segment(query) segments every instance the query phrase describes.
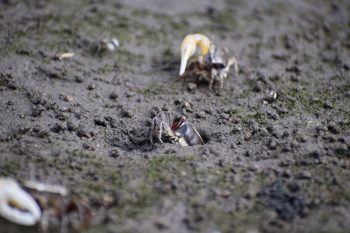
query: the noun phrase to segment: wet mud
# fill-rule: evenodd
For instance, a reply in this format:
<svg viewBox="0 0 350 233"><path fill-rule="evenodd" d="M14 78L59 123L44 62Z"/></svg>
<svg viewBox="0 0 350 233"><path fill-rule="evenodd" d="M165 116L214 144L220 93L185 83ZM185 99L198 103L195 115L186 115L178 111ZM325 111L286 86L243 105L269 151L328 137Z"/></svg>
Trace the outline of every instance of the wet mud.
<svg viewBox="0 0 350 233"><path fill-rule="evenodd" d="M349 232L350 210L350 1L311 0L217 1L147 1L32 1L0 0L0 172L0 176L10 176L21 182L30 179L67 186L72 197L80 197L88 200L95 215L91 227L83 232L203 232L207 233L222 232ZM238 62L240 72L236 78L231 71L222 91L209 91L207 83L194 85L178 78L180 62L180 44L185 34L201 32L220 45L227 47ZM194 124L206 143L202 145L183 147L169 143L151 145L148 135L152 119L159 111L179 111ZM0 232L39 232L39 226L19 227L0 218ZM121 45L115 52L99 51L96 46L102 39L116 37ZM75 57L59 60L54 57L62 52L75 52ZM53 232L60 230L53 225Z"/></svg>

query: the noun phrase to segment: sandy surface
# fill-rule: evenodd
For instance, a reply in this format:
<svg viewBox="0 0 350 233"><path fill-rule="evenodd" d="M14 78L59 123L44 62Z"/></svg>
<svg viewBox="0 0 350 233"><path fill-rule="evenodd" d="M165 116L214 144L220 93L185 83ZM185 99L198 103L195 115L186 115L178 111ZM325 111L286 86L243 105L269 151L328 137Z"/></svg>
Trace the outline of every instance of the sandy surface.
<svg viewBox="0 0 350 233"><path fill-rule="evenodd" d="M318 1L314 0L276 1L271 0L257 1L143 1L139 0L115 2L111 1L29 1L1 0L0 5L0 169L0 176L10 176L22 182L31 179L66 186L70 191L70 196L88 199L95 215L92 225L86 232L185 232L250 232L349 232L350 210L350 1ZM188 91L188 83L177 79L180 62L180 44L185 34L200 32L210 37L217 44L228 47L239 63L240 73L235 78L232 71L222 93L210 92L206 84L199 85L195 90ZM169 143L150 145L148 131L152 117L161 110L177 110L183 112L203 135L207 142L204 146L180 147ZM101 39L117 37L122 45L115 53L96 52L96 45ZM0 233L39 232L39 226L24 228L0 219ZM60 61L53 57L61 52L74 52L76 56ZM52 232L59 231L56 223L52 220ZM270 99L270 92L277 92L277 100Z"/></svg>

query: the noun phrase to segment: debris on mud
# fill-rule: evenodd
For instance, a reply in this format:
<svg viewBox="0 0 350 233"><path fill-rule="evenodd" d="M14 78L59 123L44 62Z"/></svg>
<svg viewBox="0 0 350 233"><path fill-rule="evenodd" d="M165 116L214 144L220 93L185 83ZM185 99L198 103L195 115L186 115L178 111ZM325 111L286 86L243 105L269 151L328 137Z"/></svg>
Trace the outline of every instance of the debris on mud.
<svg viewBox="0 0 350 233"><path fill-rule="evenodd" d="M288 0L282 1L258 0L224 0L212 1L179 0L173 1L145 0L94 1L72 0L50 1L32 1L0 0L0 176L24 181L29 178L51 184L64 184L70 194L53 196L80 203L75 197L87 200L95 217L86 232L136 232L153 233L176 232L190 233L197 232L275 232L286 233L331 232L348 233L350 218L350 27L350 0ZM173 111L185 116L198 132L206 144L186 147L173 143L164 129L160 138L165 144L158 143L159 128L154 130L154 145L150 143L149 132L152 120L161 111ZM199 51L187 61L184 74L188 73L191 63L202 62L207 79L178 78L181 55L179 49L182 39L190 32L199 32L207 36L200 44L207 48L201 53L201 45L196 45ZM239 64L239 75L235 79L233 64L223 84L224 88L216 93L221 83L214 80L213 91L208 90L211 67L203 65L209 63L210 41L216 46L211 55L218 67L223 67L231 56L235 56ZM29 227L18 225L0 217L0 233L40 232L40 225ZM120 42L120 46L110 52L107 48L97 51L102 39L107 38L109 43L115 36ZM62 52L74 52L76 56L59 61L53 59L54 55ZM49 222L50 233L59 227L59 218L51 215ZM66 216L79 228L79 212L69 212ZM75 232L69 225L66 232Z"/></svg>
<svg viewBox="0 0 350 233"><path fill-rule="evenodd" d="M98 43L97 48L97 52L105 51L109 51L112 52L118 49L120 45L120 44L119 40L115 38L107 39L105 38Z"/></svg>
<svg viewBox="0 0 350 233"><path fill-rule="evenodd" d="M75 54L71 52L67 52L65 53L61 53L56 55L55 58L55 59L59 59L57 60L62 61L64 59L70 58L74 56Z"/></svg>

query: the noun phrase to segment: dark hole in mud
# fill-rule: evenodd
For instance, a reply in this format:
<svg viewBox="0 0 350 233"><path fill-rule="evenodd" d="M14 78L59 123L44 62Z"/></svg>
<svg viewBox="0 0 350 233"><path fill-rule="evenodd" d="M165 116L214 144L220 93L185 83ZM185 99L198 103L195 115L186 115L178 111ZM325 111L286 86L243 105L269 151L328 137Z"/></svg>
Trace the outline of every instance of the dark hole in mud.
<svg viewBox="0 0 350 233"><path fill-rule="evenodd" d="M208 133L204 130L199 129L198 131L197 129L198 132L201 136L205 145L207 143L210 141L210 137Z"/></svg>

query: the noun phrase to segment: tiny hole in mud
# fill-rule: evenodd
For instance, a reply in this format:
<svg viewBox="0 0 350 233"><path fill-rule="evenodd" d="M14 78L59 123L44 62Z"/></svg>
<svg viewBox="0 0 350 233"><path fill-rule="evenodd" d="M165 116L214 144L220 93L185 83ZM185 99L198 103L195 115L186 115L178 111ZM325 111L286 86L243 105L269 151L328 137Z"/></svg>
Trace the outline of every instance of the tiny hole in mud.
<svg viewBox="0 0 350 233"><path fill-rule="evenodd" d="M198 132L201 136L205 145L207 143L211 140L210 139L209 135L206 131L202 130L198 130Z"/></svg>

